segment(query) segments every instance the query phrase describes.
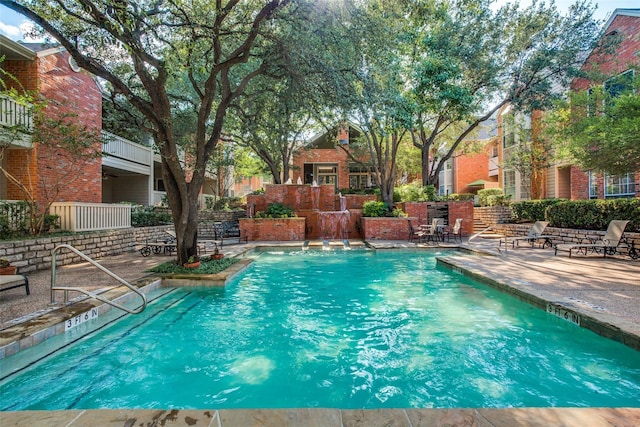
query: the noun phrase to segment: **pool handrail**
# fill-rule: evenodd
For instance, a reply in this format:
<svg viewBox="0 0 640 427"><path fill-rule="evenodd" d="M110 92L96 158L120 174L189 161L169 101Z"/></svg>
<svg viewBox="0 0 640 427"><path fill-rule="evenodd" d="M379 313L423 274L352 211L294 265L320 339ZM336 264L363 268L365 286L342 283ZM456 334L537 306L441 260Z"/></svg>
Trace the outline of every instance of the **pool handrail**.
<svg viewBox="0 0 640 427"><path fill-rule="evenodd" d="M72 246L67 244L61 244L52 249L51 291L51 304L56 304L55 291L64 291L64 305L68 305L68 295L69 291L75 291L83 294L131 314L140 314L145 310L147 303L145 295L136 288L80 251ZM68 249L113 278L140 296L142 300L142 304L135 309L130 309L122 305L101 296L95 293L79 287L74 287L56 286L56 255L59 250L64 248Z"/></svg>

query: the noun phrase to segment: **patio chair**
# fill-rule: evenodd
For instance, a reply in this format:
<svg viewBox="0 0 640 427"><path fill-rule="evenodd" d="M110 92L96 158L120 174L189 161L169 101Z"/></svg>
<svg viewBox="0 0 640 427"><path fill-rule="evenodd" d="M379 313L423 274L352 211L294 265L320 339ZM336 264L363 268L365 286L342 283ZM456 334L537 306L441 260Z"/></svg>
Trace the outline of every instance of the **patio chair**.
<svg viewBox="0 0 640 427"><path fill-rule="evenodd" d="M426 229L421 230L424 234L424 239L425 243L429 241L433 242L434 244L438 244L441 236L442 236L441 232L443 227L442 222L444 221L440 218L434 218L431 225L426 227Z"/></svg>
<svg viewBox="0 0 640 427"><path fill-rule="evenodd" d="M461 225L463 220L462 218L456 218L455 222L453 227L445 227L443 234L443 242L445 238L450 241L452 237L455 243L456 239L461 243L463 242L461 238L462 232Z"/></svg>
<svg viewBox="0 0 640 427"><path fill-rule="evenodd" d="M408 220L409 236L409 242L414 242L416 239L418 243L421 242L424 236L424 232L418 229L414 228L411 222L411 220Z"/></svg>
<svg viewBox="0 0 640 427"><path fill-rule="evenodd" d="M0 275L0 291L3 291L20 287L25 287L26 291L26 295L30 295L29 282L26 276L21 274L16 274L12 275Z"/></svg>
<svg viewBox="0 0 640 427"><path fill-rule="evenodd" d="M544 248L547 247L551 248L553 245L551 240L553 236L547 235L542 235L548 224L548 221L536 221L532 227L531 227L526 236L508 237L500 240L500 246L503 242L505 246L509 243L514 247L518 246L521 241L525 241L529 243L533 247L538 240L545 239L540 246Z"/></svg>
<svg viewBox="0 0 640 427"><path fill-rule="evenodd" d="M627 220L612 220L609 224L606 233L601 239L597 239L597 237L591 237L587 236L587 241L590 243L579 242L581 243L569 243L556 245L555 250L555 255L557 255L559 250L569 252L569 257L571 257L573 251L575 250L586 255L589 250L596 253L602 252L604 257L615 254L622 240L622 236L629 221Z"/></svg>

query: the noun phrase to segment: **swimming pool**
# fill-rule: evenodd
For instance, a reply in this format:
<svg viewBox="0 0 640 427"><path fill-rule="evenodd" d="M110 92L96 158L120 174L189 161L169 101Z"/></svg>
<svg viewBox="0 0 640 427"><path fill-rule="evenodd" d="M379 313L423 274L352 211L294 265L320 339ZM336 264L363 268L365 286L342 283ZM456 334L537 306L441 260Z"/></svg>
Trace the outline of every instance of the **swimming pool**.
<svg viewBox="0 0 640 427"><path fill-rule="evenodd" d="M181 288L153 301L142 315L128 316L1 383L0 410L107 408L219 408L333 407L338 408L592 406L611 407L636 406L640 398L640 358L635 350L605 339L450 270L436 266L433 252L381 252L357 250L262 253L251 268L224 289Z"/></svg>

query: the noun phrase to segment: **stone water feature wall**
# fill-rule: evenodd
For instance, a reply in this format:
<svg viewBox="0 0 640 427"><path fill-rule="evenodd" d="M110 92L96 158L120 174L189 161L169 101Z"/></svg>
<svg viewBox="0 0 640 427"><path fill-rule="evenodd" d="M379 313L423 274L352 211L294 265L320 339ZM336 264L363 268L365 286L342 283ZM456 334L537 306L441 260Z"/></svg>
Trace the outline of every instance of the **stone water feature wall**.
<svg viewBox="0 0 640 427"><path fill-rule="evenodd" d="M251 218L257 212L266 210L270 203L282 203L287 207L292 208L297 216L305 219L303 236L298 240L313 239L325 239L329 240L342 239L362 238L361 230L358 226L362 213L362 204L367 201L376 199L376 195L345 195L335 194L335 189L333 185L324 185L316 186L297 184L273 184L265 186L265 194L247 196L247 217ZM250 240L267 240L268 236L274 235L273 231L267 231L264 239L259 236L249 221L240 221L242 236L246 236L242 229L252 233L253 239L247 234Z"/></svg>

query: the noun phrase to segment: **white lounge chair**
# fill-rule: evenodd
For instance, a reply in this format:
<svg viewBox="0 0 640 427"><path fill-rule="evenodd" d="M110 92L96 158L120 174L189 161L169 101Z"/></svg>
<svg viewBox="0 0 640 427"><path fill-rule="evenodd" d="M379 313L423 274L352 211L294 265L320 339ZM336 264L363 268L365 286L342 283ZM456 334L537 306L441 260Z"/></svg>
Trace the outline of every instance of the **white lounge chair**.
<svg viewBox="0 0 640 427"><path fill-rule="evenodd" d="M504 243L505 247L509 242L513 247L518 246L520 241L526 241L533 247L538 240L544 239L541 245L543 247L552 247L552 236L548 235L544 235L543 233L549 223L546 221L536 221L529 231L526 236L508 237L500 240L500 244Z"/></svg>
<svg viewBox="0 0 640 427"><path fill-rule="evenodd" d="M599 253L602 251L604 257L615 254L620 243L625 229L629 221L627 220L612 220L609 224L605 235L600 239L586 243L569 243L556 245L555 250L555 255L557 255L558 251L564 251L569 252L569 258L574 250L581 251L586 255L589 250Z"/></svg>

